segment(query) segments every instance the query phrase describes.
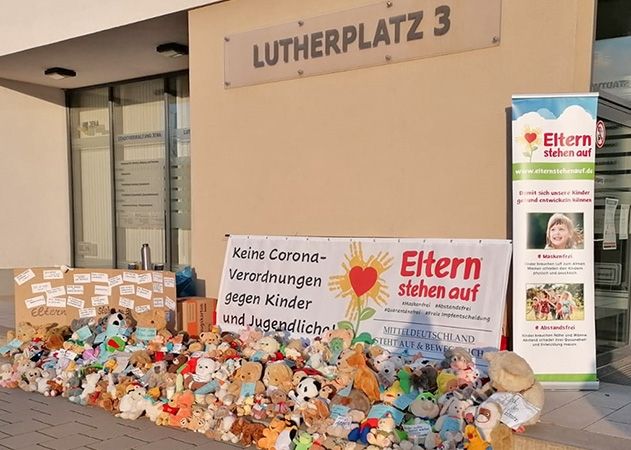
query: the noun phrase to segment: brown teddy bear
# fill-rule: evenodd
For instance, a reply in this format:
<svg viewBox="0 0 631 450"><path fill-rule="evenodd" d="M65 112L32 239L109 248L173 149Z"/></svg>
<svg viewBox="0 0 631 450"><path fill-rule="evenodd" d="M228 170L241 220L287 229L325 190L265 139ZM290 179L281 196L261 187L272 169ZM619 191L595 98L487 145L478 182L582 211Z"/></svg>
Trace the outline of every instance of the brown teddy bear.
<svg viewBox="0 0 631 450"><path fill-rule="evenodd" d="M263 368L262 364L257 362L245 362L240 368L236 370L233 380L228 387L228 394L232 396L235 400L239 397L243 386L248 383L254 383L254 394L260 394L264 392L265 388L264 384L260 381L262 376Z"/></svg>
<svg viewBox="0 0 631 450"><path fill-rule="evenodd" d="M536 379L533 371L529 364L520 356L513 352L509 351L502 351L498 352L485 352L484 359L489 362L488 374L490 378L492 386L499 392L506 392L519 393L530 403L542 410L544 403L544 391L542 386ZM522 425L531 425L538 422L540 415L539 413Z"/></svg>
<svg viewBox="0 0 631 450"><path fill-rule="evenodd" d="M284 362L277 362L275 363L271 363L267 365L263 378L263 382L268 389L280 389L286 393L293 389L293 382L292 384L293 372Z"/></svg>
<svg viewBox="0 0 631 450"><path fill-rule="evenodd" d="M166 311L158 308L152 308L151 310L139 313L132 310L132 316L136 322L136 328L152 328L156 330L156 336L161 338L161 342L165 342L173 336L167 328ZM137 340L135 332L132 337Z"/></svg>

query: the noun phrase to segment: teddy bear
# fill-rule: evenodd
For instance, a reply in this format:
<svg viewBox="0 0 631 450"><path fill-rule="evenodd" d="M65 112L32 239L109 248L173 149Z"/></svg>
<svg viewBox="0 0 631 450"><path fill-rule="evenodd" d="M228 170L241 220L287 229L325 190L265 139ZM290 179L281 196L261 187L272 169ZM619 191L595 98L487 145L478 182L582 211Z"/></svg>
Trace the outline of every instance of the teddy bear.
<svg viewBox="0 0 631 450"><path fill-rule="evenodd" d="M353 330L335 328L335 329L327 331L322 337L322 342L327 345L330 350L330 358L328 364L335 365L342 352L346 350L350 349L354 335Z"/></svg>
<svg viewBox="0 0 631 450"><path fill-rule="evenodd" d="M382 448L390 447L394 441L394 432L396 427L396 423L390 414L387 414L378 420L377 427L370 430L366 437L367 442L372 445Z"/></svg>
<svg viewBox="0 0 631 450"><path fill-rule="evenodd" d="M133 318L136 322L136 328L140 328L155 329L156 333L156 337L160 338L161 342L165 342L173 336L171 332L167 328L166 310L158 308L152 308L147 311L139 313L135 311L131 313ZM137 333L134 333L132 336L137 342L138 338Z"/></svg>
<svg viewBox="0 0 631 450"><path fill-rule="evenodd" d="M258 361L265 362L271 359L276 359L277 354L280 349L280 344L274 337L270 336L262 336L254 345L255 353L248 358L252 361Z"/></svg>
<svg viewBox="0 0 631 450"><path fill-rule="evenodd" d="M214 376L221 366L220 363L210 358L202 357L197 360L194 373L188 373L184 375L183 383L185 388L194 391L196 398L199 396L204 396L209 393L215 392L219 387L219 381L213 378Z"/></svg>
<svg viewBox="0 0 631 450"><path fill-rule="evenodd" d="M42 370L37 367L29 367L22 371L21 378L18 384L18 387L23 390L28 392L32 392L37 391L38 385L37 380L42 377Z"/></svg>
<svg viewBox="0 0 631 450"><path fill-rule="evenodd" d="M3 363L0 367L0 387L9 388L13 388L17 387L17 383L13 379L13 368L12 364L8 363Z"/></svg>
<svg viewBox="0 0 631 450"><path fill-rule="evenodd" d="M433 428L436 433L431 432L426 436L425 447L429 450L433 449L440 445L452 445L444 443L453 443L457 444L463 440L463 436L462 432L464 428L464 415L471 402L466 400L461 400L454 396L450 398L444 408L442 413L435 423Z"/></svg>
<svg viewBox="0 0 631 450"><path fill-rule="evenodd" d="M218 346L221 342L221 332L218 327L215 327L209 331L205 331L199 334L199 342L203 344L205 352L211 352L212 357L212 352L216 351Z"/></svg>
<svg viewBox="0 0 631 450"><path fill-rule="evenodd" d="M488 372L493 388L500 392L508 392L521 394L527 401L536 407L541 411L544 405L544 391L542 386L536 379L533 371L529 364L522 357L515 353L510 351L502 351L498 352L485 352L484 359L489 362ZM522 425L523 426L531 425L538 422L540 416L540 412Z"/></svg>
<svg viewBox="0 0 631 450"><path fill-rule="evenodd" d="M17 324L16 331L10 330L7 333L7 343L15 339L21 342L20 349L24 350L26 347L35 336L36 332L36 328L28 322L24 321Z"/></svg>
<svg viewBox="0 0 631 450"><path fill-rule="evenodd" d="M147 402L145 398L146 390L140 386L135 386L130 391L121 398L119 405L119 413L115 416L129 420L135 420L145 412L147 406Z"/></svg>
<svg viewBox="0 0 631 450"><path fill-rule="evenodd" d="M283 362L273 362L275 363L270 363L266 366L262 381L267 388L268 393L272 390L280 389L288 393L293 387L292 379L293 377L293 371Z"/></svg>
<svg viewBox="0 0 631 450"><path fill-rule="evenodd" d="M261 363L257 362L248 361L235 371L233 381L228 385L227 394L231 396L229 400L235 401L241 394L243 389L249 389L250 386L246 387L247 384L253 385L253 394L259 394L264 392L265 388L264 384L260 381L262 375L263 367Z"/></svg>
<svg viewBox="0 0 631 450"><path fill-rule="evenodd" d="M291 410L290 406L286 392L280 389L273 389L268 394L271 404L270 409L269 407L266 414L270 417L283 417L288 414Z"/></svg>

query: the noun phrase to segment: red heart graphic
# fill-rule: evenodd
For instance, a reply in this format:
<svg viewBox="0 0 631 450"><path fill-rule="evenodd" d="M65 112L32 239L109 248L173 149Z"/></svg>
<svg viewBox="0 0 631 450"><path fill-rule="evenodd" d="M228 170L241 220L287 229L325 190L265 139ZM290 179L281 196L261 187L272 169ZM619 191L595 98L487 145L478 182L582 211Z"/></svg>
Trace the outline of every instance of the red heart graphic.
<svg viewBox="0 0 631 450"><path fill-rule="evenodd" d="M533 132L529 133L525 133L524 136L525 140L530 144L531 143L537 138L537 134Z"/></svg>
<svg viewBox="0 0 631 450"><path fill-rule="evenodd" d="M354 266L349 273L349 278L353 289L358 297L360 297L371 289L377 281L378 277L377 270L371 267L363 268L359 266Z"/></svg>

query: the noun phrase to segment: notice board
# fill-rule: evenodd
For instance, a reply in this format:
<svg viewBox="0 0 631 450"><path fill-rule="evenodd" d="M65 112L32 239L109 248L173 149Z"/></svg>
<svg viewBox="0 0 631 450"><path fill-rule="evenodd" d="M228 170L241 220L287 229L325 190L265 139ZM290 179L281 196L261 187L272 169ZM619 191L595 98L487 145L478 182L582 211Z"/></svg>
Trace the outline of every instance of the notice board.
<svg viewBox="0 0 631 450"><path fill-rule="evenodd" d="M83 268L67 269L56 267L48 268L20 268L14 270L15 294L15 315L16 325L24 321L37 325L56 322L60 325L69 325L73 319L88 317L100 317L106 315L113 308L124 311L129 310L140 313L155 309L164 309L167 313L167 320L172 323L175 319L176 301L175 273L165 271L152 271L109 269L95 269Z"/></svg>

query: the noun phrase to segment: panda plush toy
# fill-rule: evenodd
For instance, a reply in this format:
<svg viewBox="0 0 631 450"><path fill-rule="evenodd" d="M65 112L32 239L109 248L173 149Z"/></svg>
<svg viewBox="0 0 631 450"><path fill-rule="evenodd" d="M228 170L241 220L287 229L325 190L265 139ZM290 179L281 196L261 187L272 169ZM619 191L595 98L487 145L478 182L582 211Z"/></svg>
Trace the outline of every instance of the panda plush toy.
<svg viewBox="0 0 631 450"><path fill-rule="evenodd" d="M296 409L298 409L306 405L309 400L315 398L319 395L321 384L319 381L312 377L304 377L299 383L295 391L290 391L288 395L294 402Z"/></svg>

